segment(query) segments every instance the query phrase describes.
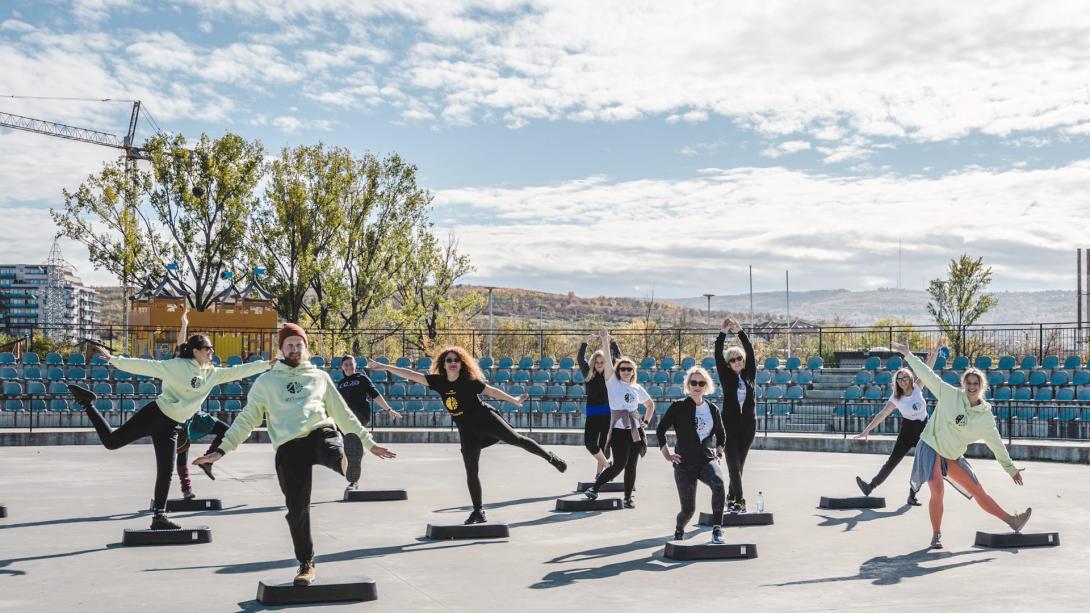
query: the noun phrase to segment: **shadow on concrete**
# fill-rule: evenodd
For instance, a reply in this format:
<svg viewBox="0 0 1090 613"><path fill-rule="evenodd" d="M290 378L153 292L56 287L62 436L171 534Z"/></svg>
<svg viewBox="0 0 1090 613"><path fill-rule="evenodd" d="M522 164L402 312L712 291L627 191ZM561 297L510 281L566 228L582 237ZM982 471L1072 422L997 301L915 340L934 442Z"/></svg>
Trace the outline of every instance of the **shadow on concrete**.
<svg viewBox="0 0 1090 613"><path fill-rule="evenodd" d="M551 511L548 515L535 519L512 523L508 524L510 528L516 528L556 524L571 521L590 518L601 514L601 511L563 512Z"/></svg>
<svg viewBox="0 0 1090 613"><path fill-rule="evenodd" d="M514 499L510 500L483 504L485 510L521 505L554 500L557 498L569 494L564 494L560 496L548 496ZM433 512L441 513L460 512L468 512L472 511L472 506L460 506L458 507L452 507L437 509Z"/></svg>
<svg viewBox="0 0 1090 613"><path fill-rule="evenodd" d="M868 559L861 564L857 575L850 576L830 577L764 585L778 587L850 581L870 581L872 585L896 585L904 579L927 576L944 571L989 562L995 557L973 559L945 564L924 566L925 563L949 561L962 556L973 555L981 552L971 550L956 552L931 550L926 548L921 550L897 556L880 556Z"/></svg>
<svg viewBox="0 0 1090 613"><path fill-rule="evenodd" d="M22 523L8 524L0 526L0 530L68 524L77 523L108 521L116 521L134 519L143 516L150 516L150 511L144 509L143 511L96 516L73 517Z"/></svg>
<svg viewBox="0 0 1090 613"><path fill-rule="evenodd" d="M117 548L121 544L112 544L104 547L67 552L52 554L0 560L0 575L21 576L27 574L26 571L7 568L13 564L21 562L31 562L41 560L69 557L102 551Z"/></svg>
<svg viewBox="0 0 1090 613"><path fill-rule="evenodd" d="M553 571L548 573L538 582L529 586L533 589L548 589L568 586L581 581L612 578L627 572L639 571L648 572L661 572L683 567L693 563L693 561L676 561L663 558L662 549L670 536L643 539L624 544L591 549L567 554L551 559L546 563L553 564L576 562L583 562L654 548L655 550L646 557L596 566ZM717 560L717 562L728 562L731 560Z"/></svg>
<svg viewBox="0 0 1090 613"><path fill-rule="evenodd" d="M820 517L824 520L818 524L821 527L844 526L844 532L849 531L855 528L860 522L864 522L900 516L904 514L912 507L908 504L904 504L895 511L876 511L872 509L862 509L858 514L848 517L834 517L827 515L815 514L816 517Z"/></svg>
<svg viewBox="0 0 1090 613"><path fill-rule="evenodd" d="M239 613L246 613L254 611L273 611L297 609L303 607L310 608L344 606L357 606L365 604L357 601L316 603L311 603L295 605L266 605L259 603L256 599L237 603Z"/></svg>
<svg viewBox="0 0 1090 613"><path fill-rule="evenodd" d="M203 516L219 516L242 515L282 511L286 509L283 505L262 507L251 507L244 504L220 510L206 510L187 512L173 512L169 514L173 518L187 518Z"/></svg>

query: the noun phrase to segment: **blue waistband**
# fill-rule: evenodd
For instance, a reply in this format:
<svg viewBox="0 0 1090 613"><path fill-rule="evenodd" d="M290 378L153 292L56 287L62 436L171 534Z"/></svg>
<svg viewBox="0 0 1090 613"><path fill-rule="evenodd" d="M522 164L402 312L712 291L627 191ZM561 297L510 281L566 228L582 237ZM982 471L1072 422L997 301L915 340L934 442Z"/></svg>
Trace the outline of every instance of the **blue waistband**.
<svg viewBox="0 0 1090 613"><path fill-rule="evenodd" d="M587 405L585 408L585 416L608 415L610 412L610 407L607 405Z"/></svg>

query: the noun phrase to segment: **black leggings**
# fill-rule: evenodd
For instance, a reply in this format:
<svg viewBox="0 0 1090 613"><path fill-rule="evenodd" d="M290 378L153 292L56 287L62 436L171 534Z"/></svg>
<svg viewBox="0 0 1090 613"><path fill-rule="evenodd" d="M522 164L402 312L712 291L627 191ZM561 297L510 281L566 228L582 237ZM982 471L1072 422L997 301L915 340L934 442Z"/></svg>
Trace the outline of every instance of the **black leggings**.
<svg viewBox="0 0 1090 613"><path fill-rule="evenodd" d="M165 512L167 498L173 471L178 423L163 414L157 403L153 401L141 408L126 422L116 429L112 428L97 410L90 403L83 407L101 442L107 449L116 450L149 435L152 439L156 462L156 475L152 509L157 513Z"/></svg>
<svg viewBox="0 0 1090 613"><path fill-rule="evenodd" d="M610 427L610 414L599 414L585 417L584 435L584 444L589 453L596 454L600 452L605 446Z"/></svg>
<svg viewBox="0 0 1090 613"><path fill-rule="evenodd" d="M712 512L715 526L720 525L725 503L725 497L723 475L717 463L713 461L705 464L701 467L696 469L679 466L674 466L674 476L680 501L681 507L676 519L676 530L682 531L695 512L696 485L698 481L705 482L712 490Z"/></svg>
<svg viewBox="0 0 1090 613"><path fill-rule="evenodd" d="M479 477L479 462L481 450L500 441L515 446L547 460L553 457L534 440L519 434L499 415L490 409L480 417L456 422L459 433L462 454L466 472L467 483L474 510L482 509L482 489Z"/></svg>
<svg viewBox="0 0 1090 613"><path fill-rule="evenodd" d="M926 419L921 421L915 420L902 419L901 427L892 452L878 473L870 483L871 488L876 488L885 481L910 449L914 449L918 443L923 430L927 423Z"/></svg>
<svg viewBox="0 0 1090 613"><path fill-rule="evenodd" d="M729 477L729 485L727 495L727 501L731 503L742 503L744 499L742 477L746 460L756 432L756 420L743 418L741 422L725 423L726 431L726 439L725 452Z"/></svg>
<svg viewBox="0 0 1090 613"><path fill-rule="evenodd" d="M276 450L275 465L280 487L285 498L286 515L297 561L310 561L314 556L309 514L313 479L312 469L314 465L325 466L341 475L341 459L343 452L343 438L333 427L322 427L313 431L307 436L286 442Z"/></svg>
<svg viewBox="0 0 1090 613"><path fill-rule="evenodd" d="M594 488L597 491L606 483L611 481L623 471L624 475L624 498L631 498L636 478L638 461L646 444L643 440L633 442L631 430L614 428L610 437L610 449L613 463L602 472L595 481Z"/></svg>

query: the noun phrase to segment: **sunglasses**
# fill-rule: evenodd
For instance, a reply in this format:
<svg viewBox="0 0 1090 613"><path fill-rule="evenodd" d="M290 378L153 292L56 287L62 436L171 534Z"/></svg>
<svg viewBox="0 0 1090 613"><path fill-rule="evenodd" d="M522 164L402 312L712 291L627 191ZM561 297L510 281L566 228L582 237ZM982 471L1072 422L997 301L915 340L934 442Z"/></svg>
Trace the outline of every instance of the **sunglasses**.
<svg viewBox="0 0 1090 613"><path fill-rule="evenodd" d="M450 364L458 364L461 362L459 358L455 357L449 357L444 360L445 363Z"/></svg>
<svg viewBox="0 0 1090 613"><path fill-rule="evenodd" d="M618 370L620 372L630 372L634 371L634 368L627 366L622 366L624 367L619 367Z"/></svg>
<svg viewBox="0 0 1090 613"><path fill-rule="evenodd" d="M706 381L689 380L689 386L692 387L699 387L703 388L707 385Z"/></svg>
<svg viewBox="0 0 1090 613"><path fill-rule="evenodd" d="M195 349L197 349L210 351L214 353L214 349L212 346L208 345L203 345L205 346L200 346Z"/></svg>
<svg viewBox="0 0 1090 613"><path fill-rule="evenodd" d="M727 363L732 363L738 361L744 361L744 358L740 356L736 356L727 361L729 362Z"/></svg>

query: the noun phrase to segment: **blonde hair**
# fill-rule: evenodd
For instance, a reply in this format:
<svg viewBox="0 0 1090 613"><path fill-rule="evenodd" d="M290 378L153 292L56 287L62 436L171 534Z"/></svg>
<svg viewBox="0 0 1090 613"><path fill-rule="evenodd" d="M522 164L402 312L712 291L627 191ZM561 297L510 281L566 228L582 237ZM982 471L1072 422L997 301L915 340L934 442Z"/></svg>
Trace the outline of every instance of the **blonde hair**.
<svg viewBox="0 0 1090 613"><path fill-rule="evenodd" d="M973 375L977 377L979 382L981 396L983 397L988 388L987 380L982 371L974 367L970 367L960 376L960 385L964 390L966 377Z"/></svg>
<svg viewBox="0 0 1090 613"><path fill-rule="evenodd" d="M741 357L744 365L746 356L744 350L739 346L735 345L729 347L724 350L724 359L729 363L733 357Z"/></svg>
<svg viewBox="0 0 1090 613"><path fill-rule="evenodd" d="M440 374L444 368L444 362L447 355L452 353L458 356L461 363L459 374L459 379L465 379L486 382L484 375L476 359L471 356L465 349L458 346L450 346L439 352L431 365L429 372L432 374Z"/></svg>
<svg viewBox="0 0 1090 613"><path fill-rule="evenodd" d="M902 391L897 379L902 373L907 374L910 382L910 390L909 394L911 394L911 388L915 386L915 376L909 368L901 368L894 373L893 381L894 393L894 398L899 399L905 395Z"/></svg>
<svg viewBox="0 0 1090 613"><path fill-rule="evenodd" d="M636 363L633 359L626 356L621 356L614 364L614 376L620 380L625 381L620 377L619 368L623 363L628 363L632 365L633 371L631 382L636 384L638 376L638 368Z"/></svg>
<svg viewBox="0 0 1090 613"><path fill-rule="evenodd" d="M599 349L593 353L588 361L588 374L584 377L585 382L590 382L598 374L594 367L595 360L600 357L605 359L605 355L604 351Z"/></svg>
<svg viewBox="0 0 1090 613"><path fill-rule="evenodd" d="M705 380L707 382L704 388L704 395L712 395L715 391L715 385L708 371L701 366L697 365L689 369L686 373L684 384L684 391L687 395L691 392L689 383L690 379L693 374L700 374Z"/></svg>

